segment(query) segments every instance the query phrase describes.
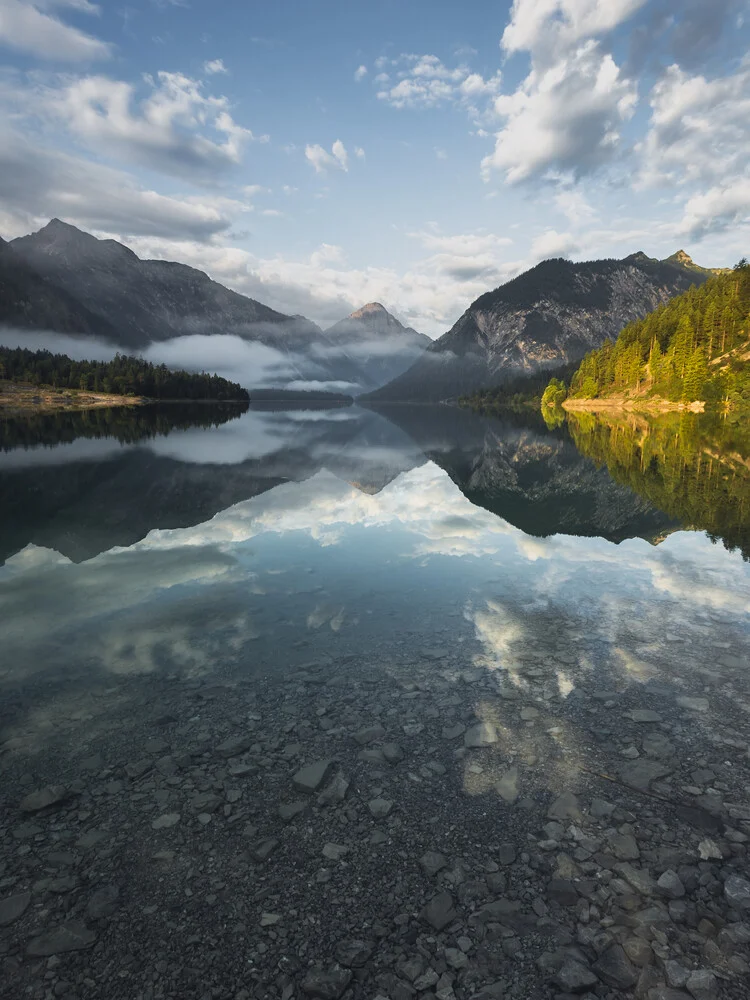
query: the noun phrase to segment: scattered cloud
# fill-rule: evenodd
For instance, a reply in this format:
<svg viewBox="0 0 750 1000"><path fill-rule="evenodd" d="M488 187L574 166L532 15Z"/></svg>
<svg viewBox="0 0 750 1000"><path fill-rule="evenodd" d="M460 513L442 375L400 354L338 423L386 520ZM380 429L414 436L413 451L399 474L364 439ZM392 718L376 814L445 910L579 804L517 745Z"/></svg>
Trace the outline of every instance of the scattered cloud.
<svg viewBox="0 0 750 1000"><path fill-rule="evenodd" d="M570 233L559 233L552 229L548 229L532 240L531 251L531 257L539 260L557 257L566 257L579 251L578 240Z"/></svg>
<svg viewBox="0 0 750 1000"><path fill-rule="evenodd" d="M435 55L403 54L382 64L392 66L391 75L383 72L374 79L380 88L376 94L379 99L397 109L408 109L431 108L446 104L472 106L474 101L498 93L502 78L499 72L487 80L464 65L449 68Z"/></svg>
<svg viewBox="0 0 750 1000"><path fill-rule="evenodd" d="M97 14L100 8L85 0L7 0L0 2L0 44L40 59L49 59L59 62L88 62L109 58L112 53L111 46L62 21L54 12L54 8L69 8L85 14Z"/></svg>
<svg viewBox="0 0 750 1000"><path fill-rule="evenodd" d="M222 59L214 59L216 60L206 61L203 65L203 70L207 75L228 74L228 69L226 68Z"/></svg>
<svg viewBox="0 0 750 1000"><path fill-rule="evenodd" d="M360 82L367 75L368 71L367 67L364 65L360 65L356 70L354 74L354 78L356 82Z"/></svg>
<svg viewBox="0 0 750 1000"><path fill-rule="evenodd" d="M314 168L317 173L325 173L329 169L337 169L347 172L349 167L349 160L347 151L342 141L338 139L333 143L330 154L319 144L305 146L305 157ZM360 156L360 152L355 155Z"/></svg>
<svg viewBox="0 0 750 1000"><path fill-rule="evenodd" d="M227 98L205 95L202 83L183 74L161 71L156 78L146 77L145 83L150 89L148 96L138 102L133 84L101 76L90 76L74 80L58 94L49 94L50 106L63 118L72 133L98 151L172 175L199 180L211 180L217 173L240 163L244 145L250 140L267 141L266 135L258 137L232 119Z"/></svg>
<svg viewBox="0 0 750 1000"><path fill-rule="evenodd" d="M355 156L360 159L365 159L365 152L363 148L358 146L354 150Z"/></svg>

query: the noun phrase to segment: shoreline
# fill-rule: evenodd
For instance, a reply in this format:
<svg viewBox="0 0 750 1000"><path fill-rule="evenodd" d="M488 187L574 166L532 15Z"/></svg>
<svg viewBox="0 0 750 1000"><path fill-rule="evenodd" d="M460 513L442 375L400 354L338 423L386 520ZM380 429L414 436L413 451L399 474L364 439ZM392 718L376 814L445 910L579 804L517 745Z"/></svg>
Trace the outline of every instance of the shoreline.
<svg viewBox="0 0 750 1000"><path fill-rule="evenodd" d="M683 412L702 413L705 409L705 401L681 402L674 402L662 399L642 399L622 397L611 397L600 399L566 399L561 405L563 409L570 411L605 412L617 411L650 413L655 414L670 412Z"/></svg>
<svg viewBox="0 0 750 1000"><path fill-rule="evenodd" d="M61 390L37 386L27 383L19 383L2 380L0 384L0 415L19 415L33 413L67 412L88 409L111 407L131 407L145 405L150 401L143 397L125 396L114 394L97 393L85 390Z"/></svg>

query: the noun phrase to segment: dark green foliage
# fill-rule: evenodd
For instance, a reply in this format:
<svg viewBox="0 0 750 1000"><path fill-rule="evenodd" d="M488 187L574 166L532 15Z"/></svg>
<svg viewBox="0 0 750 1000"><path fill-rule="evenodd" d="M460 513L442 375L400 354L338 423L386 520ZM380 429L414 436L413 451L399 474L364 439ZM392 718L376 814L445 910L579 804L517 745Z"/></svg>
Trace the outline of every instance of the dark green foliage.
<svg viewBox="0 0 750 1000"><path fill-rule="evenodd" d="M249 400L249 393L241 386L216 375L169 370L166 365L154 365L140 358L117 354L113 361L76 361L62 354L53 354L47 350L33 351L22 348L0 347L0 360L5 372L3 377L11 381L50 386L54 388L81 390L120 395L144 396L151 399L174 400Z"/></svg>
<svg viewBox="0 0 750 1000"><path fill-rule="evenodd" d="M591 398L622 394L652 396L676 402L704 401L729 406L750 406L750 265L743 259L732 271L713 277L700 288L692 288L644 318L625 327L616 340L587 355L571 380L570 398Z"/></svg>
<svg viewBox="0 0 750 1000"><path fill-rule="evenodd" d="M499 386L477 390L458 399L459 404L474 410L487 413L524 409L531 407L538 408L541 404L543 394L551 376L553 380L559 380L563 383L571 378L577 367L575 362L555 369L517 377Z"/></svg>
<svg viewBox="0 0 750 1000"><path fill-rule="evenodd" d="M605 465L613 479L627 486L685 526L706 531L713 540L721 539L728 550L738 548L746 559L750 559L750 475L746 464L750 452L750 434L741 417L685 413L664 415L650 421L613 419L583 412L567 414L568 429L578 449L600 466Z"/></svg>

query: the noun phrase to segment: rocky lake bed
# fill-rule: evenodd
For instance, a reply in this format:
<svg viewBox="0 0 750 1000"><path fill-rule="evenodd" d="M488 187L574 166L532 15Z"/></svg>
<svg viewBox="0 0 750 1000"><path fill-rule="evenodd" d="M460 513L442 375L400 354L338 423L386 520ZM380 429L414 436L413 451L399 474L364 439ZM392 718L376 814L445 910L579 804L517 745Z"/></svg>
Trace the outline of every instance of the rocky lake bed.
<svg viewBox="0 0 750 1000"><path fill-rule="evenodd" d="M0 747L0 950L3 997L245 1000L256 997L385 1000L501 1000L507 998L698 1000L747 997L750 979L750 832L747 659L744 649L667 643L659 678L636 684L623 671L582 671L580 649L529 644L509 668L493 670L468 664L450 644L408 650L395 644L377 660L328 655L275 672L220 671L210 680L171 675L111 679L70 695L53 720L33 722L33 711ZM678 676L686 655L705 665L687 683ZM21 713L28 691L5 707Z"/></svg>

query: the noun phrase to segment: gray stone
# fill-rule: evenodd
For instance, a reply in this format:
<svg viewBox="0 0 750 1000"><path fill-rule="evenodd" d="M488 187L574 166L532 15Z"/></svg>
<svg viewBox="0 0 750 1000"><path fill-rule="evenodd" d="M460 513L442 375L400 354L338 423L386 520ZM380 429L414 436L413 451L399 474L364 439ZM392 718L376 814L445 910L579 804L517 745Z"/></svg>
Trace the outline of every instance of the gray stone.
<svg viewBox="0 0 750 1000"><path fill-rule="evenodd" d="M279 840L272 838L267 838L258 843L253 850L253 857L259 861L264 861L274 852L279 845Z"/></svg>
<svg viewBox="0 0 750 1000"><path fill-rule="evenodd" d="M453 740L464 734L467 728L464 725L459 723L452 726L444 727L442 733L443 738L449 740Z"/></svg>
<svg viewBox="0 0 750 1000"><path fill-rule="evenodd" d="M456 970L466 967L468 963L468 956L459 948L445 948L445 960L450 967Z"/></svg>
<svg viewBox="0 0 750 1000"><path fill-rule="evenodd" d="M339 860L345 856L350 850L350 848L344 845L340 845L329 842L324 845L322 852L323 856L330 860Z"/></svg>
<svg viewBox="0 0 750 1000"><path fill-rule="evenodd" d="M548 883L547 890L547 895L551 900L564 907L571 907L577 904L579 897L578 893L573 883L565 879L554 878Z"/></svg>
<svg viewBox="0 0 750 1000"><path fill-rule="evenodd" d="M692 972L689 977L686 984L688 991L695 1000L716 1000L719 994L719 987L717 978L710 970L704 969L700 969Z"/></svg>
<svg viewBox="0 0 750 1000"><path fill-rule="evenodd" d="M499 846L498 850L495 856L496 860L499 865L506 866L514 863L516 859L516 850L513 844L506 843Z"/></svg>
<svg viewBox="0 0 750 1000"><path fill-rule="evenodd" d="M420 860L420 864L427 874L434 876L448 864L447 860L443 854L435 851L427 851Z"/></svg>
<svg viewBox="0 0 750 1000"><path fill-rule="evenodd" d="M554 820L571 820L575 822L581 822L583 818L578 799L572 792L564 792L555 800L549 808L547 814L548 818Z"/></svg>
<svg viewBox="0 0 750 1000"><path fill-rule="evenodd" d="M648 1000L691 1000L690 995L682 990L672 988L664 986L660 986L652 988L648 992Z"/></svg>
<svg viewBox="0 0 750 1000"><path fill-rule="evenodd" d="M518 781L519 779L519 772L518 768L514 766L502 775L495 784L495 789L502 799L509 804L513 804L517 799L519 795Z"/></svg>
<svg viewBox="0 0 750 1000"><path fill-rule="evenodd" d="M491 745L496 743L498 739L497 731L492 723L486 722L480 722L467 730L464 735L464 743L467 748L479 748Z"/></svg>
<svg viewBox="0 0 750 1000"><path fill-rule="evenodd" d="M675 959L668 959L664 961L664 973L668 986L676 988L680 988L686 985L690 972L688 969Z"/></svg>
<svg viewBox="0 0 750 1000"><path fill-rule="evenodd" d="M369 811L374 818L378 819L387 817L393 806L393 802L382 798L375 798L377 799L370 800L368 804Z"/></svg>
<svg viewBox="0 0 750 1000"><path fill-rule="evenodd" d="M383 756L389 764L394 765L402 761L405 755L403 749L398 743L390 742L382 745L381 750Z"/></svg>
<svg viewBox="0 0 750 1000"><path fill-rule="evenodd" d="M640 760L620 766L619 771L620 776L625 783L641 791L648 791L652 782L668 775L672 772L671 768L655 761L645 760Z"/></svg>
<svg viewBox="0 0 750 1000"><path fill-rule="evenodd" d="M361 747L381 739L385 736L385 730L381 725L377 724L362 729L353 735L355 740Z"/></svg>
<svg viewBox="0 0 750 1000"><path fill-rule="evenodd" d="M306 800L296 800L290 803L283 803L279 805L278 810L279 816L284 823L290 822L306 808L308 804Z"/></svg>
<svg viewBox="0 0 750 1000"><path fill-rule="evenodd" d="M679 696L676 700L679 707L695 712L704 713L709 711L710 704L708 698L702 697Z"/></svg>
<svg viewBox="0 0 750 1000"><path fill-rule="evenodd" d="M316 969L310 969L301 984L302 991L309 996L317 997L323 1000L338 1000L342 995L351 981L353 974L349 969L343 969L339 965L335 965L327 971Z"/></svg>
<svg viewBox="0 0 750 1000"><path fill-rule="evenodd" d="M243 735L228 738L216 747L216 754L228 760L247 751L255 741L254 735Z"/></svg>
<svg viewBox="0 0 750 1000"><path fill-rule="evenodd" d="M118 887L113 885L109 885L101 888L94 893L87 904L86 911L86 915L89 919L96 920L108 918L115 913L119 905L119 897L120 895Z"/></svg>
<svg viewBox="0 0 750 1000"><path fill-rule="evenodd" d="M677 873L670 869L664 872L657 881L657 885L663 895L671 899L678 899L683 897L686 891L682 882Z"/></svg>
<svg viewBox="0 0 750 1000"><path fill-rule="evenodd" d="M640 723L658 723L662 721L662 717L657 712L645 709L635 709L624 713L626 717L630 718L633 722Z"/></svg>
<svg viewBox="0 0 750 1000"><path fill-rule="evenodd" d="M27 795L20 804L20 810L25 813L33 813L38 812L44 809L60 805L69 798L71 793L62 785L49 785Z"/></svg>
<svg viewBox="0 0 750 1000"><path fill-rule="evenodd" d="M620 863L615 866L615 871L620 875L641 895L653 895L656 891L656 886L652 878L647 870L636 868L628 863Z"/></svg>
<svg viewBox="0 0 750 1000"><path fill-rule="evenodd" d="M151 827L155 830L169 828L173 827L179 823L181 818L180 813L168 813L160 816L152 821Z"/></svg>
<svg viewBox="0 0 750 1000"><path fill-rule="evenodd" d="M585 965L571 958L567 958L552 978L552 982L568 993L583 993L587 991L598 983L598 977L592 970Z"/></svg>
<svg viewBox="0 0 750 1000"><path fill-rule="evenodd" d="M318 803L323 806L334 805L338 804L344 801L351 783L342 772L338 771L326 788L323 789L318 798Z"/></svg>
<svg viewBox="0 0 750 1000"><path fill-rule="evenodd" d="M214 793L206 792L200 793L193 797L190 804L193 811L200 813L214 813L223 803L223 799Z"/></svg>
<svg viewBox="0 0 750 1000"><path fill-rule="evenodd" d="M435 993L437 1000L455 1000L455 995L451 978L447 973L442 973L435 988Z"/></svg>
<svg viewBox="0 0 750 1000"><path fill-rule="evenodd" d="M640 851L636 840L631 834L611 834L608 840L611 852L620 860L625 861L637 860L640 856Z"/></svg>
<svg viewBox="0 0 750 1000"><path fill-rule="evenodd" d="M21 917L31 903L31 894L27 892L15 894L0 901L0 926L8 926Z"/></svg>
<svg viewBox="0 0 750 1000"><path fill-rule="evenodd" d="M356 939L349 939L339 943L335 950L335 958L340 965L346 968L361 968L368 962L372 955L374 950L374 946L368 942Z"/></svg>
<svg viewBox="0 0 750 1000"><path fill-rule="evenodd" d="M432 967L428 967L422 975L415 979L413 984L415 989L419 992L423 992L438 983L439 978L438 974Z"/></svg>
<svg viewBox="0 0 750 1000"><path fill-rule="evenodd" d="M32 939L27 946L27 954L31 957L47 957L68 952L88 949L96 942L96 934L85 926L81 921L72 920L67 923L53 928Z"/></svg>
<svg viewBox="0 0 750 1000"><path fill-rule="evenodd" d="M145 758L138 761L132 762L125 766L125 774L132 780L142 777L144 775L152 769L153 765L152 760Z"/></svg>
<svg viewBox="0 0 750 1000"><path fill-rule="evenodd" d="M732 875L724 882L724 894L726 899L732 907L741 911L746 910L750 910L750 881L737 875Z"/></svg>
<svg viewBox="0 0 750 1000"><path fill-rule="evenodd" d="M421 918L438 932L451 923L456 917L453 898L450 893L444 891L439 893L432 898L424 908L421 913Z"/></svg>
<svg viewBox="0 0 750 1000"><path fill-rule="evenodd" d="M622 990L630 989L639 980L637 971L630 961L621 945L613 944L602 953L593 967L599 978L612 987Z"/></svg>
<svg viewBox="0 0 750 1000"><path fill-rule="evenodd" d="M333 765L333 761L329 759L324 759L304 766L293 775L292 780L295 787L300 791L307 794L312 794L317 791L322 786L328 775Z"/></svg>

